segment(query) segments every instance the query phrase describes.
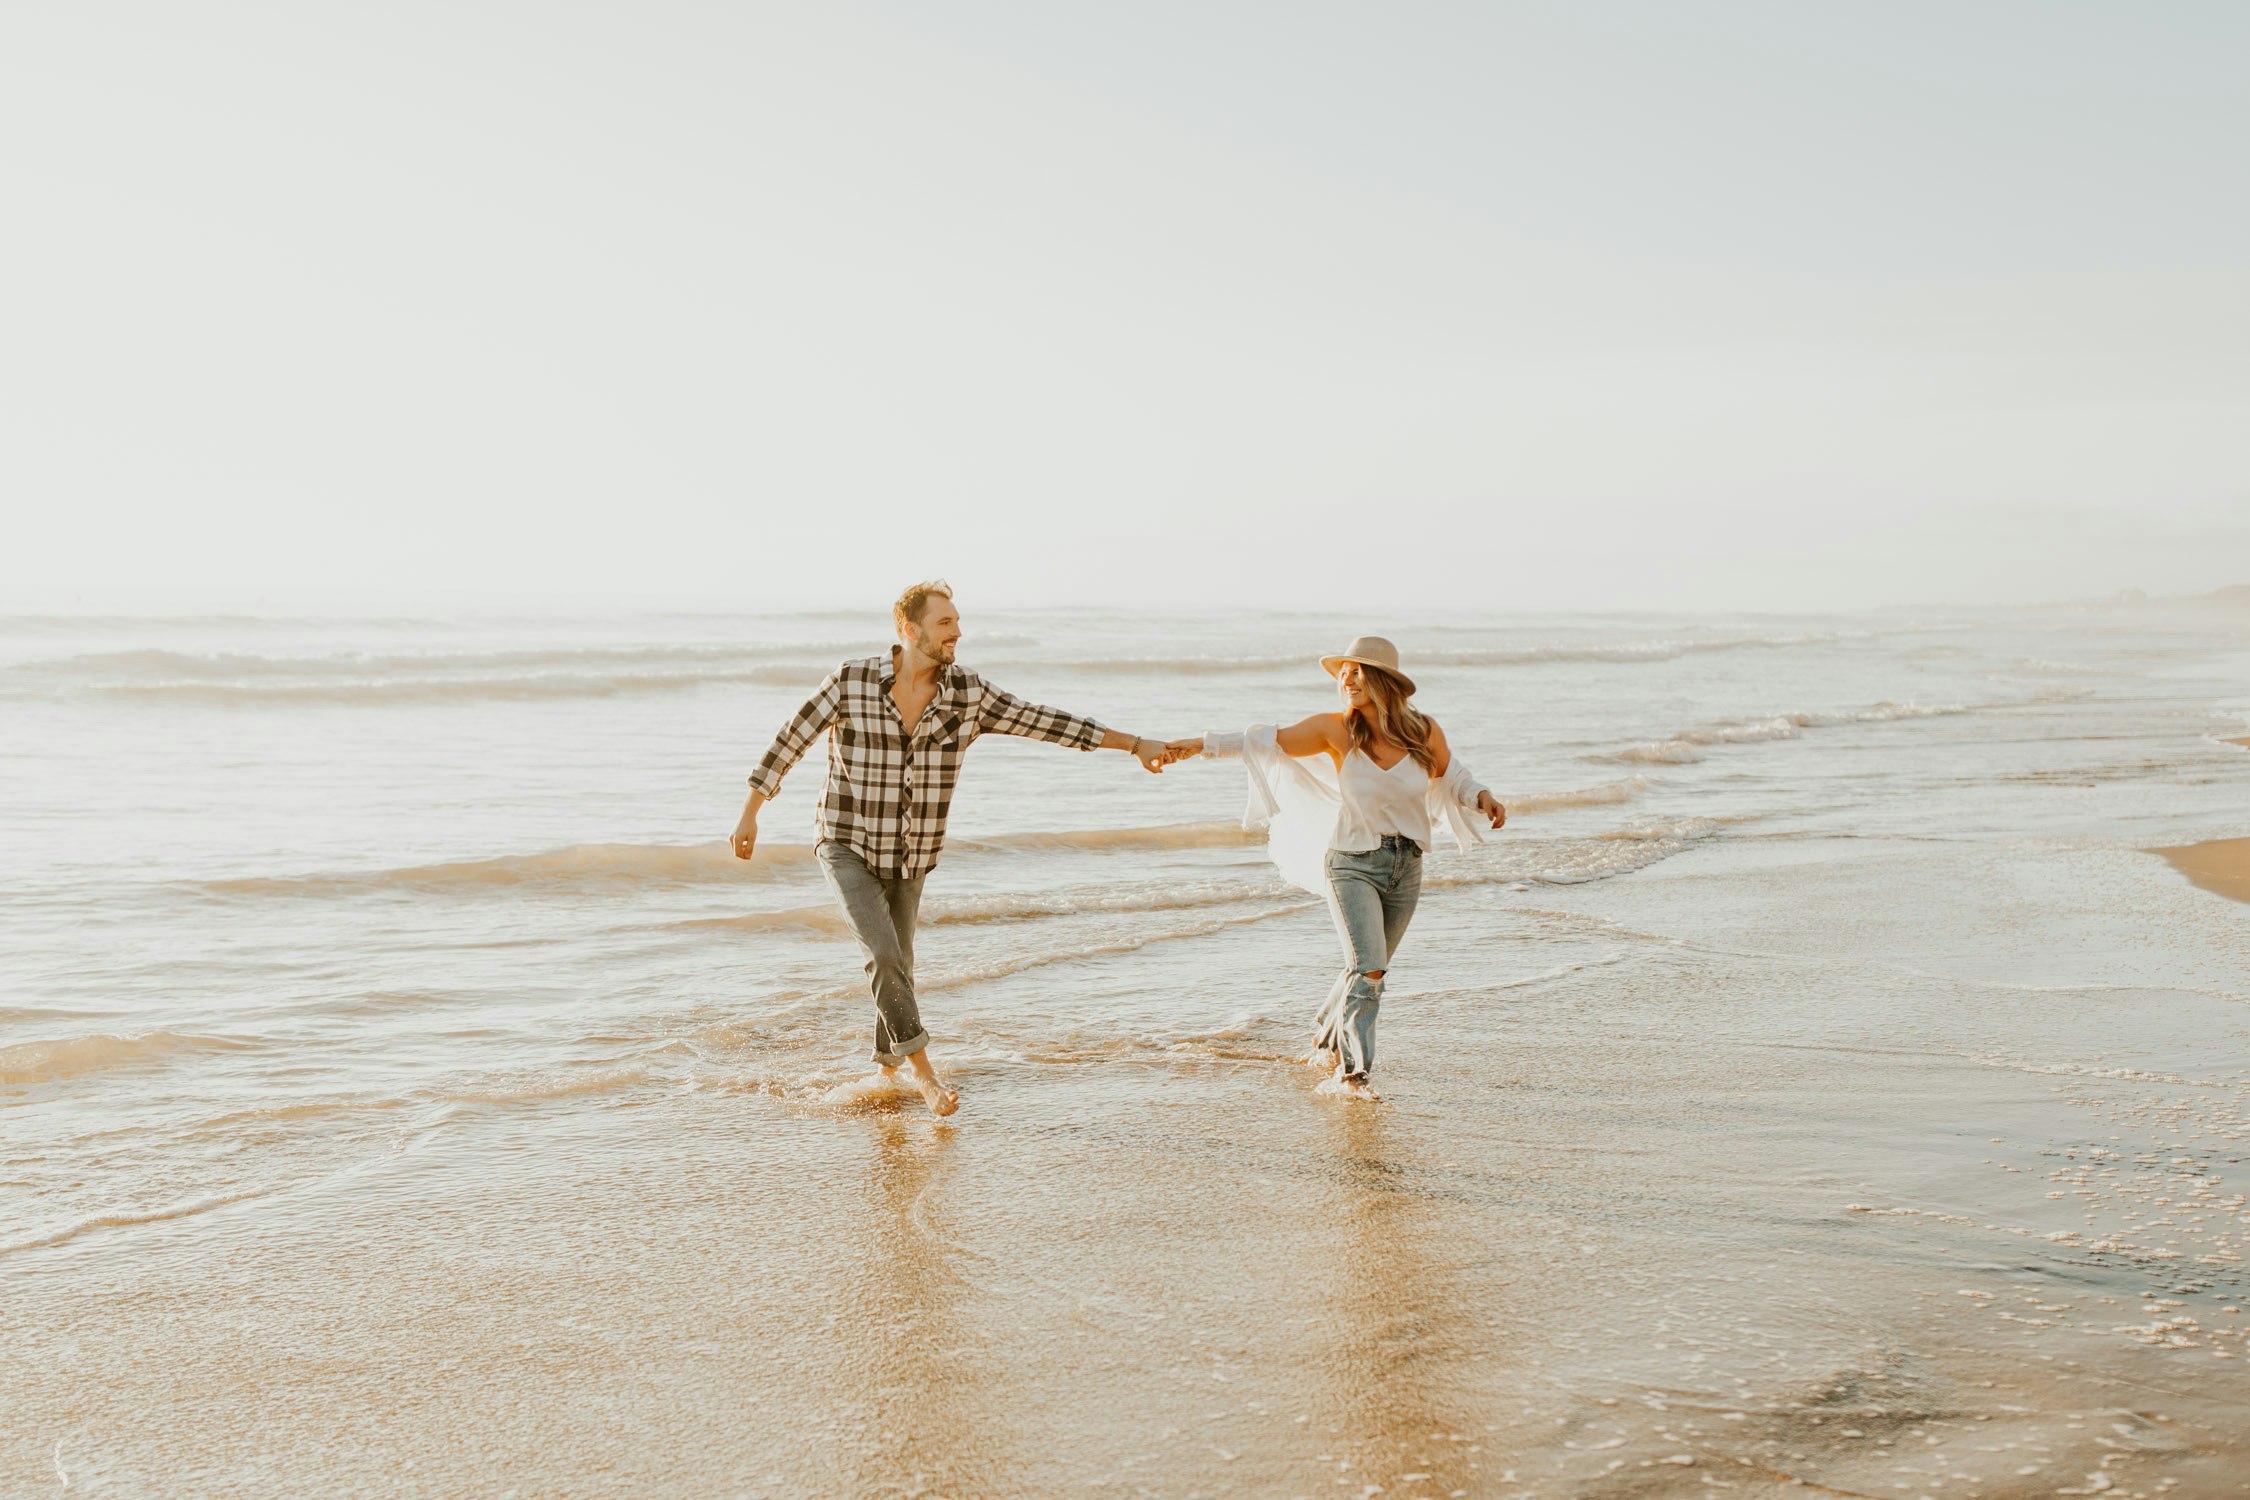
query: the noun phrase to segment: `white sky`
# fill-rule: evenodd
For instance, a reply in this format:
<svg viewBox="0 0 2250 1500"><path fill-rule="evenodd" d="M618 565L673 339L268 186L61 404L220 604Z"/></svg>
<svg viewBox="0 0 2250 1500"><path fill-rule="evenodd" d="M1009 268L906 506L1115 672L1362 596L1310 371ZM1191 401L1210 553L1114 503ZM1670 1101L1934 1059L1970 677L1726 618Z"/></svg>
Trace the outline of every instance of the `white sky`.
<svg viewBox="0 0 2250 1500"><path fill-rule="evenodd" d="M1354 601L1521 608L1809 608L2198 590L2250 580L2250 11L2240 3L1498 4L963 3L34 3L0 4L0 607L187 601L630 599L728 605L886 600L905 579L944 573L980 604Z"/></svg>

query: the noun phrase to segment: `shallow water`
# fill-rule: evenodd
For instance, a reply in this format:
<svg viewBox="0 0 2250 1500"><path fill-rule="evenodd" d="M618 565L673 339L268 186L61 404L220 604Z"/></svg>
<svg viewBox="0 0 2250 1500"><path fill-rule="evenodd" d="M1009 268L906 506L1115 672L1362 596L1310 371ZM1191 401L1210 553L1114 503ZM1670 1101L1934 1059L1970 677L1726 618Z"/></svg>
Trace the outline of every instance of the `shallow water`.
<svg viewBox="0 0 2250 1500"><path fill-rule="evenodd" d="M1636 1494L1815 1487L1855 1494L2238 1494L2249 1400L2242 1174L2250 1116L2250 909L2195 888L2146 848L2245 833L2247 627L2137 616L1388 621L1456 746L1513 807L1510 829L1470 852L1438 851L1383 1011L1380 1105L1325 1099L1292 1056L1338 962L1325 911L1277 881L1239 827L1239 771L1192 763L1150 779L1123 758L989 739L973 752L919 943L926 1016L963 1111L938 1124L914 1100L832 1101L865 1067L868 1003L807 845L820 752L793 776L748 867L721 845L765 739L837 655L880 648L879 616L533 620L0 620L0 1411L0 1493L587 1493L623 1485L752 1494ZM1142 733L1183 734L1326 707L1323 621L1281 616L1153 622L1093 612L985 617L971 609L962 659L1013 689Z"/></svg>

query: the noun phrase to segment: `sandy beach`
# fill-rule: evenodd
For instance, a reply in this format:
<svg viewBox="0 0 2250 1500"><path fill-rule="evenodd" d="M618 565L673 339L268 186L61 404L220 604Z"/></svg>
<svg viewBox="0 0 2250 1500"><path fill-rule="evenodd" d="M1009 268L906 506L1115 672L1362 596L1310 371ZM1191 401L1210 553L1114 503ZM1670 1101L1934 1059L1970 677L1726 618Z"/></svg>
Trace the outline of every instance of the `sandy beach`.
<svg viewBox="0 0 2250 1500"><path fill-rule="evenodd" d="M2250 837L2207 841L2189 845L2151 850L2163 857L2197 886L2240 901L2250 901Z"/></svg>

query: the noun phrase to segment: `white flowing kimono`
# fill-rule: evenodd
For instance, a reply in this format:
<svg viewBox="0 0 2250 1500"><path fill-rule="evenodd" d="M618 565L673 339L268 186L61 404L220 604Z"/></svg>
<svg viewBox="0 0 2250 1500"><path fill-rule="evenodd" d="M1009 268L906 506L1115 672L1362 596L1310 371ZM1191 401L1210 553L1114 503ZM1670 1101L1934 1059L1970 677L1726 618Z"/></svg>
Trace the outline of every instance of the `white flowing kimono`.
<svg viewBox="0 0 2250 1500"><path fill-rule="evenodd" d="M1298 759L1279 750L1276 726L1255 724L1242 733L1206 733L1204 753L1214 758L1242 758L1248 778L1248 804L1242 821L1245 829L1267 828L1269 856L1283 877L1303 890L1327 898L1330 894L1325 858L1336 837L1343 806L1338 771L1325 753ZM1454 754L1443 777L1433 777L1427 794L1432 829L1447 828L1462 851L1483 837L1468 817L1483 790Z"/></svg>

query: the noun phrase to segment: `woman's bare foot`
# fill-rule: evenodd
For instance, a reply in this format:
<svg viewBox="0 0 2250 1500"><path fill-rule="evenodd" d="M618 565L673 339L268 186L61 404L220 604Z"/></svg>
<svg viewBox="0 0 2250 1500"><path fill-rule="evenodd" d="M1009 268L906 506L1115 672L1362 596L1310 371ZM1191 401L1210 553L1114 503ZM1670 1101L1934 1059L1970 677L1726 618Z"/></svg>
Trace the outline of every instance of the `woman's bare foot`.
<svg viewBox="0 0 2250 1500"><path fill-rule="evenodd" d="M1360 1101L1379 1102L1382 1097L1366 1076L1343 1077L1338 1075L1324 1082L1316 1089L1316 1093Z"/></svg>
<svg viewBox="0 0 2250 1500"><path fill-rule="evenodd" d="M1324 1070L1330 1070L1336 1067L1339 1060L1337 1054L1331 1049L1317 1045L1301 1060L1305 1065Z"/></svg>

